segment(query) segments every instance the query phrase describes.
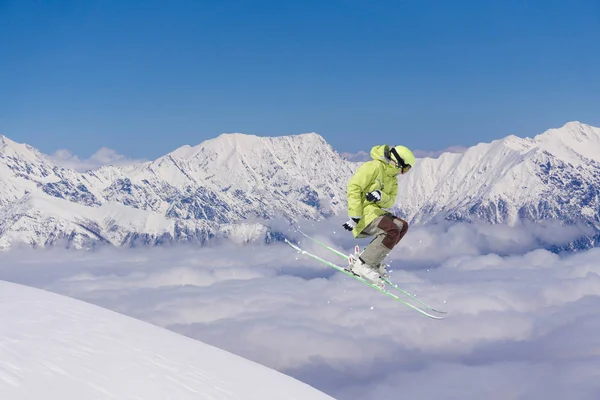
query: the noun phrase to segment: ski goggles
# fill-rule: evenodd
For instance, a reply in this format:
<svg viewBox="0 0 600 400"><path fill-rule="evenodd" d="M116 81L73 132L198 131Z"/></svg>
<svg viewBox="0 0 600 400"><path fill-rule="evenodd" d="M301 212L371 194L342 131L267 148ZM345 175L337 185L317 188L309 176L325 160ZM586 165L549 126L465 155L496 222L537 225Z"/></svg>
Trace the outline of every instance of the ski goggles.
<svg viewBox="0 0 600 400"><path fill-rule="evenodd" d="M411 169L411 165L404 163L404 162L403 158L399 155L395 149L396 148L391 148L390 153L395 157L390 157L390 159L394 164L396 168L400 170L402 174L406 173Z"/></svg>

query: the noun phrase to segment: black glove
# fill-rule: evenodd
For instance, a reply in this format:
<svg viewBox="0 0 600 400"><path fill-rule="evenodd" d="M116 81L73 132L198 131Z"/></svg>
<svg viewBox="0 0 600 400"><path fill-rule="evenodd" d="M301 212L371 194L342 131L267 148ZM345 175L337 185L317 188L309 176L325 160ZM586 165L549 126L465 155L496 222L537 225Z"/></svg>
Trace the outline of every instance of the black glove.
<svg viewBox="0 0 600 400"><path fill-rule="evenodd" d="M360 216L359 218L354 217L352 218L351 218L346 222L342 225L346 230L350 231L354 230L353 229L359 221L360 220Z"/></svg>
<svg viewBox="0 0 600 400"><path fill-rule="evenodd" d="M375 190L366 194L366 197L367 201L373 202L377 202L381 200L381 193L379 190Z"/></svg>

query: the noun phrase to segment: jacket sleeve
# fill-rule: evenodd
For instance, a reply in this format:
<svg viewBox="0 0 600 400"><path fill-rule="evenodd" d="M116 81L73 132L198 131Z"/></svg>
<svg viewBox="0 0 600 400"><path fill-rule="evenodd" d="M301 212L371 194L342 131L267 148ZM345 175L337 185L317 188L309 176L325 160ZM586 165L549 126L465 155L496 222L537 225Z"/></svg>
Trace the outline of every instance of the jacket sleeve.
<svg viewBox="0 0 600 400"><path fill-rule="evenodd" d="M379 206L382 208L390 208L394 206L395 202L397 196L398 186L399 185L395 184L393 185L392 185L389 192L382 192L382 198L380 202L379 201Z"/></svg>
<svg viewBox="0 0 600 400"><path fill-rule="evenodd" d="M377 174L376 164L373 162L366 162L360 166L348 182L347 188L348 210L348 217L363 217L363 204L364 194L375 178Z"/></svg>

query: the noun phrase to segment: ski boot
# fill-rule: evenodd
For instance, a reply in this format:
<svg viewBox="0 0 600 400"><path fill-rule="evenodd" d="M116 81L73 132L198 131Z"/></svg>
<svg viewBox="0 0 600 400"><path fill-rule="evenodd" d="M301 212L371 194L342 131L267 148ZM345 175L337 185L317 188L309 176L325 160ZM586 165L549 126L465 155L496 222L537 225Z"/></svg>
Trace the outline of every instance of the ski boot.
<svg viewBox="0 0 600 400"><path fill-rule="evenodd" d="M351 255L349 258L349 263L348 270L357 276L383 289L386 286L380 275L378 268L374 268L365 263L358 257Z"/></svg>
<svg viewBox="0 0 600 400"><path fill-rule="evenodd" d="M390 276L390 273L387 271L386 266L383 262L378 265L377 270L379 274L381 277L389 280Z"/></svg>
<svg viewBox="0 0 600 400"><path fill-rule="evenodd" d="M389 273L386 268L386 265L382 262L381 262L374 268L379 274L381 278L389 279L391 275ZM355 245L354 251L354 255L349 257L351 267L353 263L352 259L359 259L362 252L361 253L359 245Z"/></svg>

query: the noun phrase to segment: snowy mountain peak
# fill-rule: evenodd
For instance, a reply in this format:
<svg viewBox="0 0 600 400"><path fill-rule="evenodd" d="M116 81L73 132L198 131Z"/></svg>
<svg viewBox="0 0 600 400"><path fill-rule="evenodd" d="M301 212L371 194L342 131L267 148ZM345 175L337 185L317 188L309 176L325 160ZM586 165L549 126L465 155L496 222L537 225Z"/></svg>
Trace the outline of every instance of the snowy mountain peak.
<svg viewBox="0 0 600 400"><path fill-rule="evenodd" d="M515 151L521 152L528 151L531 147L532 143L530 139L518 137L514 135L510 135L500 140L492 142L493 143L501 142L503 146L510 148Z"/></svg>
<svg viewBox="0 0 600 400"><path fill-rule="evenodd" d="M3 155L13 157L20 157L25 159L29 161L39 161L40 158L45 157L38 150L26 144L20 143L13 141L5 136L0 135L0 155Z"/></svg>
<svg viewBox="0 0 600 400"><path fill-rule="evenodd" d="M542 149L558 156L568 162L578 165L586 163L588 159L600 162L600 128L596 128L586 124L581 123L577 121L572 121L559 128L550 129L541 134L534 137L533 139Z"/></svg>
<svg viewBox="0 0 600 400"><path fill-rule="evenodd" d="M547 136L566 136L571 138L581 140L579 139L592 137L600 135L600 129L591 126L587 124L582 123L578 121L572 121L565 123L562 127L549 129L539 135L535 136L536 139L540 139Z"/></svg>
<svg viewBox="0 0 600 400"><path fill-rule="evenodd" d="M238 157L251 157L253 153L265 148L277 149L280 144L292 142L297 144L297 147L306 146L313 144L327 144L323 137L315 133L307 133L295 135L272 137L261 137L256 135L240 133L224 133L212 139L207 140L195 146L185 145L167 154L182 159L191 159L207 152L224 154L239 153Z"/></svg>
<svg viewBox="0 0 600 400"><path fill-rule="evenodd" d="M0 151L5 151L9 149L16 150L25 146L24 144L18 143L12 140L5 136L1 135L0 136Z"/></svg>

